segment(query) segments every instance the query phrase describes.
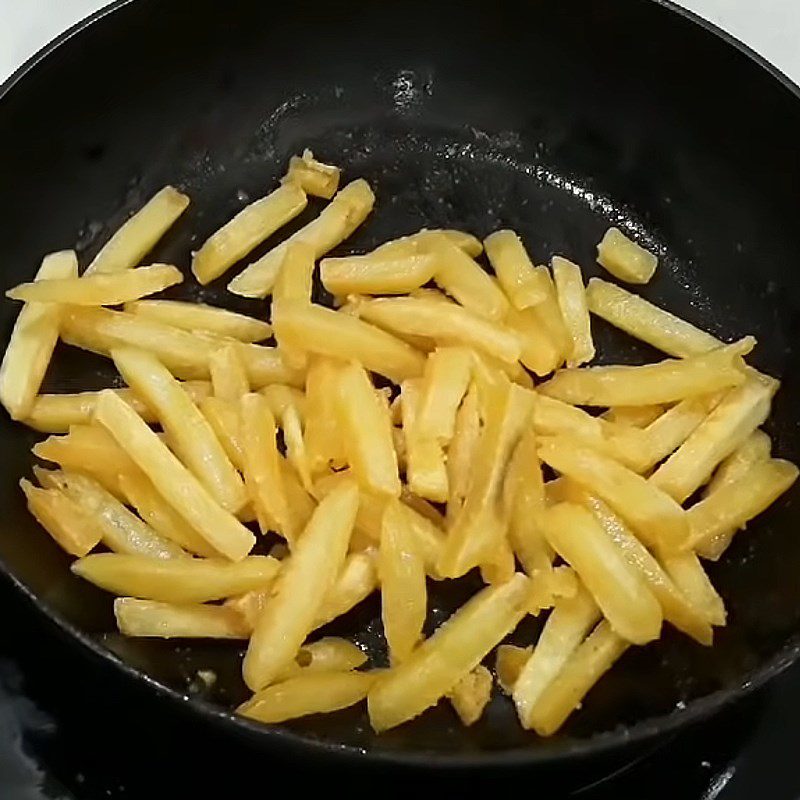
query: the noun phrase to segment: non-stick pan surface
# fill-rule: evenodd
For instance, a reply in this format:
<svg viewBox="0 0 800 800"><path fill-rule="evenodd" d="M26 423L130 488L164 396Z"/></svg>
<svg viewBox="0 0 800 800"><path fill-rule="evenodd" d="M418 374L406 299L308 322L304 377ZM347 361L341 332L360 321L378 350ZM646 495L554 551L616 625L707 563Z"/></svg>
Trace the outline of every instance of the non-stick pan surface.
<svg viewBox="0 0 800 800"><path fill-rule="evenodd" d="M503 226L518 230L538 261L561 252L597 275L593 246L612 222L660 253L662 267L643 294L727 340L750 332L759 339L754 364L784 380L769 429L779 455L800 460L798 323L800 304L800 200L800 95L747 52L668 6L644 0L553 0L468 3L451 1L262 3L255 0L137 0L98 15L14 76L0 98L0 219L4 286L30 278L43 252L75 245L86 263L120 222L165 182L178 185L193 197L189 213L156 249L152 259L187 265L191 249L247 202L273 188L289 156L305 147L373 184L379 199L372 219L341 250L354 252L425 225L463 228L481 236ZM629 651L557 737L545 741L519 729L509 700L497 696L478 725L464 730L444 704L396 731L374 736L361 710L308 718L274 729L230 717L226 710L244 697L236 645L123 640L114 633L110 597L70 576L67 559L28 516L16 481L30 470L32 434L3 418L0 487L2 569L61 627L113 668L150 683L168 705L183 698L198 669L213 668L219 680L191 705L200 717L264 744L418 763L525 763L585 754L660 734L709 713L768 678L797 655L800 626L800 512L797 489L743 533L711 574L728 604L729 621L709 650L669 631L659 643ZM109 385L115 378L106 361L62 348L46 387L55 391ZM383 646L377 603L372 600L329 629L355 635L381 664ZM656 355L598 322L594 328L604 357L634 363ZM226 294L223 282L180 292L259 315L267 307ZM470 577L435 595L430 623L437 623L473 589ZM2 334L9 332L16 307L8 301L0 309Z"/></svg>

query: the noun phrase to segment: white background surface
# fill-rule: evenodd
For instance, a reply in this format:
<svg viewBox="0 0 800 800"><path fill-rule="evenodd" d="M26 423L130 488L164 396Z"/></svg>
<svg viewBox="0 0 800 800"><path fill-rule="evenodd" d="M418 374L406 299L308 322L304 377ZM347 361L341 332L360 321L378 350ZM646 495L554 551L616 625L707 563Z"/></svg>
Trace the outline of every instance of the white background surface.
<svg viewBox="0 0 800 800"><path fill-rule="evenodd" d="M717 24L756 50L800 84L800 0L683 0L680 4ZM0 81L4 80L14 69L51 39L76 22L106 4L101 0L0 0ZM220 0L221 10L225 4Z"/></svg>

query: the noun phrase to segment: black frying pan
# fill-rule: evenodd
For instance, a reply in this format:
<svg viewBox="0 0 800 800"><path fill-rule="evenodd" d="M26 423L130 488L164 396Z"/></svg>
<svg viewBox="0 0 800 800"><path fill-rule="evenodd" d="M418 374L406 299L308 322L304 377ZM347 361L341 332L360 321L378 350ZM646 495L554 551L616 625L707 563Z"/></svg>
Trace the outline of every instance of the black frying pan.
<svg viewBox="0 0 800 800"><path fill-rule="evenodd" d="M273 187L289 156L304 147L371 181L379 197L375 215L341 251L359 250L426 225L464 228L482 236L501 226L517 229L539 261L555 252L571 256L594 274L593 245L612 221L660 253L662 266L643 294L726 339L752 332L760 340L754 364L785 379L769 428L781 456L800 460L798 323L800 304L800 201L800 97L796 88L736 43L667 4L640 0L553 0L468 3L447 0L362 3L343 0L267 4L253 0L141 0L117 3L69 33L13 76L0 94L0 217L5 286L30 278L43 252L76 245L85 263L132 210L168 181L188 191L194 202L188 214L158 247L153 259L187 265L190 250L246 202ZM113 632L110 597L70 576L67 559L28 517L16 480L30 471L32 434L3 418L1 569L64 631L108 668L150 685L168 712L177 708L196 669L212 667L220 677L213 688L190 704L198 722L217 725L268 749L396 763L470 765L544 763L593 754L665 734L716 711L776 674L800 652L800 545L797 489L749 529L710 573L728 603L730 621L710 651L668 630L662 642L628 652L557 737L544 741L518 728L510 701L496 696L480 724L464 730L444 704L409 725L377 737L359 709L271 728L236 719L227 710L244 696L236 646L123 640ZM114 377L106 362L63 349L47 382L49 391L108 385ZM382 646L377 603L369 602L329 629L356 635L380 664ZM595 328L601 354L633 363L656 355L598 323ZM439 621L473 589L469 578L435 597L431 623ZM226 294L222 285L186 293L258 314L265 306ZM7 334L17 308L5 301L0 323Z"/></svg>

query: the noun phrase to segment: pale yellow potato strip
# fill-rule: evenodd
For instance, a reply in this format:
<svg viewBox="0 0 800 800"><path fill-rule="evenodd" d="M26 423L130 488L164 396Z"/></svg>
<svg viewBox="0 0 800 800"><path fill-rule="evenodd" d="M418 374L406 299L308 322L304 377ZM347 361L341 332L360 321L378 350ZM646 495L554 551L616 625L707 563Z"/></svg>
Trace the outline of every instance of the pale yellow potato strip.
<svg viewBox="0 0 800 800"><path fill-rule="evenodd" d="M631 525L645 544L651 547L660 545L673 551L687 545L690 530L684 511L674 499L654 485L612 459L566 437L539 437L539 454L541 459L563 475L567 476L606 502Z"/></svg>
<svg viewBox="0 0 800 800"><path fill-rule="evenodd" d="M582 274L579 266L564 258L554 256L552 260L553 277L556 287L558 303L571 341L571 347L566 358L568 367L576 367L593 359L595 354L595 349L592 337L590 320Z"/></svg>
<svg viewBox="0 0 800 800"><path fill-rule="evenodd" d="M359 306L359 316L379 327L402 334L420 335L432 338L441 344L460 344L475 348L504 362L515 363L521 354L521 346L517 335L501 325L480 317L455 304L425 298L405 297L401 298L382 298L366 301Z"/></svg>
<svg viewBox="0 0 800 800"><path fill-rule="evenodd" d="M296 388L279 384L271 384L258 390L267 400L274 416L278 419L282 418L290 407L295 409L304 425L308 416L306 412L307 406L306 394Z"/></svg>
<svg viewBox="0 0 800 800"><path fill-rule="evenodd" d="M157 560L144 556L102 553L87 556L74 562L70 568L75 574L116 595L174 603L201 603L242 594L269 586L281 565L276 559L266 556L251 556L235 563L222 559L179 559Z"/></svg>
<svg viewBox="0 0 800 800"><path fill-rule="evenodd" d="M607 421L639 428L645 428L664 414L665 408L659 404L654 405L636 406L621 405L612 407L602 415Z"/></svg>
<svg viewBox="0 0 800 800"><path fill-rule="evenodd" d="M560 345L554 342L550 334L536 313L535 308L516 309L512 308L504 321L506 326L516 334L521 348L519 358L522 363L539 377L547 375L557 368L564 361L564 353L560 350Z"/></svg>
<svg viewBox="0 0 800 800"><path fill-rule="evenodd" d="M573 598L562 598L557 601L545 624L532 652L528 654L513 683L513 698L521 724L526 729L532 727L532 714L544 692L559 674L589 632L601 618L601 612L590 594L582 585Z"/></svg>
<svg viewBox="0 0 800 800"><path fill-rule="evenodd" d="M176 543L161 536L147 524L128 509L99 483L90 477L74 472L48 472L48 478L87 514L91 515L102 534L102 541L111 550L117 553L145 556L154 559L169 559L186 557L187 553Z"/></svg>
<svg viewBox="0 0 800 800"><path fill-rule="evenodd" d="M550 545L576 572L615 631L626 640L642 645L659 637L663 617L660 605L637 570L628 563L621 551L608 536L588 509L569 502L557 504L543 513L542 529Z"/></svg>
<svg viewBox="0 0 800 800"><path fill-rule="evenodd" d="M265 688L295 657L308 634L312 631L326 595L333 585L344 562L358 507L358 489L354 482L348 482L333 490L316 508L305 530L298 540L289 559L283 567L274 595L257 620L243 664L243 673L246 684L254 691Z"/></svg>
<svg viewBox="0 0 800 800"><path fill-rule="evenodd" d="M305 490L310 492L312 485L312 479L308 457L303 436L303 431L299 413L294 405L290 405L284 412L281 421L281 427L283 431L287 460L294 468Z"/></svg>
<svg viewBox="0 0 800 800"><path fill-rule="evenodd" d="M534 317L536 317L547 336L560 355L557 367L565 360L572 349L572 342L569 332L566 327L559 303L556 288L550 271L544 266L535 267L535 271L539 276L546 293L545 299L530 310Z"/></svg>
<svg viewBox="0 0 800 800"><path fill-rule="evenodd" d="M198 555L208 557L215 557L219 555L209 543L201 536L170 506L143 472L135 467L120 474L119 483L127 503L132 506L143 520L157 533L164 538L174 542L182 548Z"/></svg>
<svg viewBox="0 0 800 800"><path fill-rule="evenodd" d="M396 497L401 493L397 459L391 433L392 428L388 408L380 401L364 368L354 362L340 368L336 383L335 407L347 459L358 482L365 490Z"/></svg>
<svg viewBox="0 0 800 800"><path fill-rule="evenodd" d="M474 596L420 645L406 661L381 676L369 693L368 702L370 721L374 729L379 732L396 726L419 715L449 692L461 678L477 666L483 658L515 628L524 615L531 584L524 575L518 574L506 583L486 588Z"/></svg>
<svg viewBox="0 0 800 800"><path fill-rule="evenodd" d="M59 490L54 488L38 488L25 479L21 479L20 485L26 497L28 510L40 524L65 552L78 557L84 556L100 542L103 532L96 519L82 509L73 501Z"/></svg>
<svg viewBox="0 0 800 800"><path fill-rule="evenodd" d="M436 268L436 258L431 254L417 254L404 257L392 258L384 258L373 255L350 256L338 258L325 258L320 263L320 274L322 283L328 291L335 295L344 296L352 294L366 295L375 294L404 294L422 286L432 279Z"/></svg>
<svg viewBox="0 0 800 800"><path fill-rule="evenodd" d="M623 288L597 278L592 278L587 285L587 301L591 312L634 337L669 355L680 358L702 354L723 346L723 342L682 319Z"/></svg>
<svg viewBox="0 0 800 800"><path fill-rule="evenodd" d="M267 338L272 334L272 329L268 322L206 304L173 300L142 300L125 304L125 312L190 331L201 331L225 338L231 338L246 342L258 342Z"/></svg>
<svg viewBox="0 0 800 800"><path fill-rule="evenodd" d="M167 603L121 596L114 601L114 614L121 634L132 637L181 638L247 639L249 633L248 628L242 617L233 609L217 605Z"/></svg>
<svg viewBox="0 0 800 800"><path fill-rule="evenodd" d="M215 397L206 397L200 401L199 408L211 427L233 465L240 471L244 471L245 465L244 445L241 433L241 420L238 405Z"/></svg>
<svg viewBox="0 0 800 800"><path fill-rule="evenodd" d="M335 582L325 596L314 620L314 629L319 628L349 611L373 593L378 588L378 578L375 554L370 550L349 554Z"/></svg>
<svg viewBox="0 0 800 800"><path fill-rule="evenodd" d="M602 621L572 655L557 676L530 710L528 717L529 726L541 736L549 736L556 732L599 680L615 663L629 647L629 643L615 633L607 621Z"/></svg>
<svg viewBox="0 0 800 800"><path fill-rule="evenodd" d="M264 723L276 723L312 714L328 713L354 705L364 699L376 680L376 676L368 672L350 672L328 671L299 675L264 689L237 709L237 713Z"/></svg>
<svg viewBox="0 0 800 800"><path fill-rule="evenodd" d="M426 236L422 247L424 252L432 254L436 260L436 269L434 275L434 281L463 307L480 317L497 322L503 319L509 307L509 303L502 291L492 278L477 263L446 236L440 233L432 232Z"/></svg>
<svg viewBox="0 0 800 800"><path fill-rule="evenodd" d="M231 342L208 334L183 330L137 315L101 308L65 306L62 317L61 336L66 343L107 356L111 349L136 343L137 347L151 352L177 377L187 379L209 378L209 359L212 353ZM277 349L242 342L237 345L252 386L257 388L270 383L280 383L303 386L304 374L283 364Z"/></svg>
<svg viewBox="0 0 800 800"><path fill-rule="evenodd" d="M717 536L742 527L765 510L793 485L798 475L798 468L790 462L779 459L769 459L755 465L738 479L725 484L691 507L687 512L691 533L690 547L695 550L710 546Z"/></svg>
<svg viewBox="0 0 800 800"><path fill-rule="evenodd" d="M400 508L400 501L394 500L387 505L383 517L378 564L378 570L381 589L381 605L384 634L388 645L391 665L396 665L407 659L422 637L422 630L427 611L427 597L425 567L421 557L415 548L414 536L407 527Z"/></svg>
<svg viewBox="0 0 800 800"><path fill-rule="evenodd" d="M658 262L656 256L626 236L618 228L612 227L607 230L597 248L597 262L618 279L631 283L642 284L649 282L655 272Z"/></svg>
<svg viewBox="0 0 800 800"><path fill-rule="evenodd" d="M512 695L514 687L522 669L530 657L533 650L532 646L522 647L515 645L505 644L498 646L496 651L495 666L495 672L498 684L502 692L508 696Z"/></svg>
<svg viewBox="0 0 800 800"><path fill-rule="evenodd" d="M355 669L363 665L368 659L367 654L356 645L349 641L338 637L325 637L309 644L305 644L301 647L293 661L276 679L280 681L302 674L325 671L346 671Z"/></svg>
<svg viewBox="0 0 800 800"><path fill-rule="evenodd" d="M710 393L741 385L747 378L741 358L752 350L756 340L749 336L739 342L719 348L706 354L640 366L620 365L561 370L549 381L539 388L542 393L572 404L593 406L636 405L677 402L687 397Z"/></svg>
<svg viewBox="0 0 800 800"><path fill-rule="evenodd" d="M470 726L479 720L491 698L493 680L491 672L484 665L479 665L460 679L447 695L451 703L463 725Z"/></svg>
<svg viewBox="0 0 800 800"><path fill-rule="evenodd" d="M98 274L80 277L70 277L22 284L6 292L6 296L15 300L95 306L104 305L116 305L135 300L158 292L183 281L183 276L178 268L164 264L155 264L112 274Z"/></svg>
<svg viewBox="0 0 800 800"><path fill-rule="evenodd" d="M356 360L369 370L385 376L395 382L420 375L424 366L424 358L421 353L396 337L375 326L349 315L336 312L321 306L296 303L282 305L279 318L275 320L275 331L282 341L297 350L305 350L311 353L346 360Z"/></svg>
<svg viewBox="0 0 800 800"><path fill-rule="evenodd" d="M17 318L0 365L0 401L14 420L24 419L31 411L57 342L62 311L58 305L33 303L24 305ZM74 251L62 251L45 256L36 275L36 282L63 279L77 276L78 263Z"/></svg>
<svg viewBox="0 0 800 800"><path fill-rule="evenodd" d="M123 224L111 237L97 254L85 271L84 276L96 273L111 273L128 269L137 266L187 208L190 202L189 198L171 186L166 186L158 192L138 211Z"/></svg>
<svg viewBox="0 0 800 800"><path fill-rule="evenodd" d="M769 458L771 454L771 439L764 431L756 430L730 455L722 461L704 491L704 496L707 497L727 484L738 480L753 467ZM715 535L707 541L696 547L697 554L706 559L713 560L718 560L730 544L737 531L737 528L730 528Z"/></svg>
<svg viewBox="0 0 800 800"><path fill-rule="evenodd" d="M548 288L541 273L537 273L518 235L512 230L500 230L487 237L484 241L484 248L501 286L513 306L520 310L528 307L535 306L544 301L548 295Z"/></svg>
<svg viewBox="0 0 800 800"><path fill-rule="evenodd" d="M321 356L313 356L309 362L306 384L306 405L304 439L309 466L312 475L318 475L328 470L330 466L341 467L346 463L343 442L338 427L335 398L338 362Z"/></svg>
<svg viewBox="0 0 800 800"><path fill-rule="evenodd" d="M286 249L291 242L302 241L311 246L317 259L347 239L366 218L374 206L375 196L366 181L359 179L342 188L317 218L296 232L256 261L252 263L229 284L228 288L232 293L247 297L263 297L271 292Z"/></svg>
<svg viewBox="0 0 800 800"><path fill-rule="evenodd" d="M315 159L311 150L305 149L301 156L291 156L287 173L281 180L282 184L295 183L309 194L326 199L331 199L337 191L341 174L340 168L323 163Z"/></svg>
<svg viewBox="0 0 800 800"><path fill-rule="evenodd" d="M430 234L442 234L472 258L477 258L483 251L483 246L478 238L466 232L452 229L431 229L423 228L418 232L386 242L373 250L368 255L389 260L389 259L409 257L420 253L422 247L430 238Z"/></svg>
<svg viewBox="0 0 800 800"><path fill-rule="evenodd" d="M696 555L691 552L662 553L659 558L664 569L677 587L697 611L702 614L708 623L715 626L726 625L726 612L723 601L713 586Z"/></svg>
<svg viewBox="0 0 800 800"><path fill-rule="evenodd" d="M193 257L192 271L199 283L206 284L219 277L232 266L304 210L307 204L306 192L294 182L281 186L266 196L246 206L207 239Z"/></svg>
<svg viewBox="0 0 800 800"><path fill-rule="evenodd" d="M472 383L456 413L453 436L448 447L446 463L449 493L447 504L447 518L452 519L462 506L465 498L474 461L474 455L480 434L480 422L477 393Z"/></svg>
<svg viewBox="0 0 800 800"><path fill-rule="evenodd" d="M231 344L219 349L209 357L209 369L214 396L229 402L238 403L242 396L250 391L250 386L248 377L237 348Z"/></svg>
<svg viewBox="0 0 800 800"><path fill-rule="evenodd" d="M769 414L774 387L756 378L749 378L746 383L728 393L684 442L650 477L648 482L681 503L709 479L716 466L729 455L757 428L765 421Z"/></svg>
<svg viewBox="0 0 800 800"><path fill-rule="evenodd" d="M417 426L417 415L421 392L421 385L418 379L404 381L401 390L402 413L406 468L406 480L412 492L422 497L438 502L446 502L449 491L445 455L441 445L436 439L419 436Z"/></svg>
<svg viewBox="0 0 800 800"><path fill-rule="evenodd" d="M255 541L254 536L230 513L217 503L204 487L140 418L133 409L111 392L103 392L97 404L96 420L108 430L119 444L146 474L164 497L219 553L233 560L240 560L250 552Z"/></svg>
<svg viewBox="0 0 800 800"><path fill-rule="evenodd" d="M38 394L30 412L24 419L25 424L37 430L48 433L65 433L74 425L89 425L92 421L100 391L89 391L73 394ZM112 390L130 404L147 423L156 422L156 417L152 410L129 388ZM211 394L211 384L206 381L186 381L181 383L182 388L194 403L198 404Z"/></svg>
<svg viewBox="0 0 800 800"><path fill-rule="evenodd" d="M560 481L564 491L564 499L583 504L591 511L608 536L619 549L626 561L639 572L662 607L664 619L700 643L708 646L712 645L713 633L705 617L698 609L694 608L665 572L654 556L644 547L619 516L612 511L603 501L585 491L569 480Z"/></svg>
<svg viewBox="0 0 800 800"><path fill-rule="evenodd" d="M444 347L439 348L429 355L422 378L415 422L415 435L425 439L434 439L442 444L446 444L453 438L456 412L467 390L471 378L472 358L470 351L464 348Z"/></svg>

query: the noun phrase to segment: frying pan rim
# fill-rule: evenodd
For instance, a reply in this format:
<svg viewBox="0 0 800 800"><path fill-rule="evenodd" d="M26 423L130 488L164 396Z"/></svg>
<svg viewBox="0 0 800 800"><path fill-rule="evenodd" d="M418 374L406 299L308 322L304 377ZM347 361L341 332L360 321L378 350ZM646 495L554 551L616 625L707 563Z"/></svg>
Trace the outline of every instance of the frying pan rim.
<svg viewBox="0 0 800 800"><path fill-rule="evenodd" d="M583 757L604 755L624 746L646 743L658 736L672 734L720 711L725 707L757 691L800 658L800 634L794 636L770 660L747 673L738 687L718 690L690 701L674 711L641 720L627 727L622 726L565 744L557 752L545 748L518 748L502 751L477 751L466 754L454 754L435 751L372 750L318 740L284 728L264 725L244 718L202 699L183 694L128 663L51 608L11 571L4 559L0 558L0 572L33 607L70 642L77 641L91 658L101 664L111 664L138 687L149 686L156 696L166 699L174 708L189 709L189 713L209 721L219 729L238 736L248 735L289 751L307 751L329 759L346 759L388 765L424 768L480 769L490 767L552 766ZM37 51L0 84L0 104L47 57L89 28L138 0L115 0L76 23ZM778 82L800 102L800 86L749 46L711 22L669 0L644 0L686 19L739 51Z"/></svg>

